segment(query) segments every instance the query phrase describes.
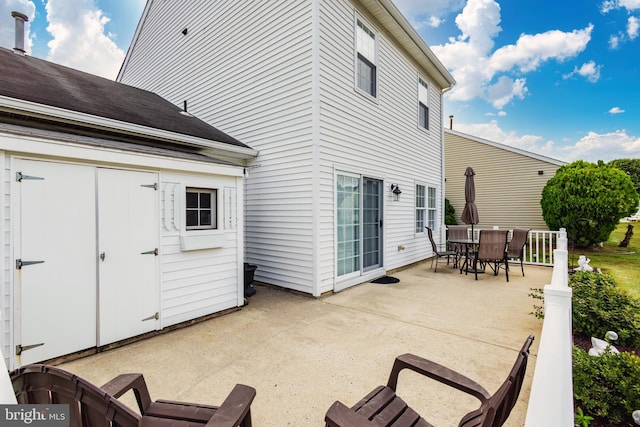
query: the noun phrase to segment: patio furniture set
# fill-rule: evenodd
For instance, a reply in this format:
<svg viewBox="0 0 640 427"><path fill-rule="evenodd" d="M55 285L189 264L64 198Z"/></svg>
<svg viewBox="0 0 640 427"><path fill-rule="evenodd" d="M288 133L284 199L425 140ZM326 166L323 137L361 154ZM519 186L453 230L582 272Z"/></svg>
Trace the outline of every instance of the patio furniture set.
<svg viewBox="0 0 640 427"><path fill-rule="evenodd" d="M474 273L476 281L479 273L485 273L487 265L496 276L502 266L505 271L506 281L509 282L509 260L519 260L523 277L524 273L523 261L524 257L524 250L530 230L517 228L512 230L480 230L478 239L469 238L467 226L449 226L447 243L442 250L434 241L432 230L427 227L427 232L433 251L432 266L435 259L435 272L440 259L447 258L447 265L453 258L453 268L460 268L460 273Z"/></svg>
<svg viewBox="0 0 640 427"><path fill-rule="evenodd" d="M207 405L163 400L152 401L142 374L122 374L99 387L71 373L53 366L41 364L30 364L15 370L10 375L18 404L69 404L69 427L134 427L141 426L182 427L206 426L211 427L252 427L250 407L257 392L250 386L237 384L219 407ZM387 385L378 387L349 409L338 400L326 411L325 420L327 427L363 427L367 426L406 427L425 427L431 425L396 395L399 373L405 368L477 398L480 402L480 406L462 417L459 426L502 426L516 402L524 379L530 347L535 337L529 336L525 341L508 376L495 393L491 394L483 387L471 379L444 366L411 354L404 354L396 358ZM129 391L133 391L137 402L139 414L117 399Z"/></svg>

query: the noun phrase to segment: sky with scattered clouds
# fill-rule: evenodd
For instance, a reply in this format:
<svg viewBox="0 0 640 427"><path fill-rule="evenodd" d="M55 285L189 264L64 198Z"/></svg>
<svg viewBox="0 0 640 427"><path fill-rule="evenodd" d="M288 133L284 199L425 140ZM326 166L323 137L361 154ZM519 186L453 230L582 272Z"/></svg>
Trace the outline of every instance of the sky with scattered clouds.
<svg viewBox="0 0 640 427"><path fill-rule="evenodd" d="M449 127L449 116L453 115L454 130L509 145L568 162L579 159L590 161L640 157L640 0L394 0L397 6L457 81L453 89L445 94L444 123ZM16 9L29 17L26 33L26 49L29 54L71 67L113 79L119 70L144 7L145 0L0 0L0 47L14 47L14 24L10 12Z"/></svg>

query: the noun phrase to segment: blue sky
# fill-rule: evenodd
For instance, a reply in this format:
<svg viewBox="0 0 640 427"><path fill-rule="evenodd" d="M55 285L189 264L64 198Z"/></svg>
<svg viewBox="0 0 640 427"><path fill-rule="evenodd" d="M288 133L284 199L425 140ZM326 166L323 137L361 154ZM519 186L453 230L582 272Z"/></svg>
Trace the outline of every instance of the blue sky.
<svg viewBox="0 0 640 427"><path fill-rule="evenodd" d="M580 159L591 161L640 157L640 0L394 0L398 7L457 80L456 87L445 95L444 122L449 125L449 114L454 116L453 129L565 161ZM121 64L144 6L145 0L0 0L0 46L13 48L13 22L9 11L18 10L29 16L27 48L29 54L109 78L114 78Z"/></svg>

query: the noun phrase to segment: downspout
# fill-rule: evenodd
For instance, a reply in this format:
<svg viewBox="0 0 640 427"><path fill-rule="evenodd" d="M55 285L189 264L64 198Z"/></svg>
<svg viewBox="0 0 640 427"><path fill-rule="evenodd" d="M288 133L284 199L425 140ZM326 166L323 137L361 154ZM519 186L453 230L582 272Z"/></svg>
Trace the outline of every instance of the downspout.
<svg viewBox="0 0 640 427"><path fill-rule="evenodd" d="M446 241L445 222L444 220L446 215L445 198L446 191L445 166L445 152L444 129L444 94L452 89L453 85L442 89L440 94L441 116L441 123L442 123L440 135L441 143L441 198L442 226L440 231L441 235L440 234L441 241Z"/></svg>

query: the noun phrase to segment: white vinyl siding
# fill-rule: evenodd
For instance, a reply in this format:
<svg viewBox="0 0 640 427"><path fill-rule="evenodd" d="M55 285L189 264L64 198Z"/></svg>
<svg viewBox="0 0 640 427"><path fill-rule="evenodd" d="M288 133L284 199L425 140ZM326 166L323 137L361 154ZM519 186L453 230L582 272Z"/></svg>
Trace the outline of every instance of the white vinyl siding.
<svg viewBox="0 0 640 427"><path fill-rule="evenodd" d="M246 212L246 261L258 265L255 280L317 295L337 288L335 177L339 170L384 181L384 269L393 269L428 257L426 242L414 235L414 182L439 182L441 178L442 141L440 129L441 89L426 71L406 56L406 51L382 30L383 25L359 5L348 0L305 2L286 0L275 2L235 2L195 0L189 3L192 14L179 13L176 2L152 2L150 14L129 54L121 81L155 91L180 106L188 98L190 112L261 152L258 158L247 166L245 202ZM356 31L358 18L375 34L376 85L376 103L356 87L357 51ZM432 133L416 127L416 75L423 75L429 91ZM399 201L391 203L390 182L398 183L403 190ZM441 209L442 194L437 194L437 209ZM188 26L187 37L179 32ZM407 248L399 253L399 244Z"/></svg>
<svg viewBox="0 0 640 427"><path fill-rule="evenodd" d="M387 270L421 260L428 255L424 235L415 234L415 182L440 182L441 174L442 144L439 131L427 133L416 126L416 76L420 70L406 57L394 42L382 34L378 34L378 104L373 104L353 90L353 55L349 50L355 48L353 38L354 7L348 0L321 4L320 56L320 89L321 111L319 143L320 169L320 182L329 181L334 168L385 179L384 233L384 266ZM323 283L329 283L330 266L331 258L321 253ZM440 94L436 92L431 101L432 117L441 117ZM390 183L398 183L402 191L398 202L393 200ZM332 231L331 222L328 227L322 226L323 243ZM331 207L333 202L325 197L320 205ZM428 80L430 91L437 91L437 85ZM442 209L440 193L436 199L437 209ZM331 289L327 286L322 286L321 293ZM404 245L405 251L399 252L397 248Z"/></svg>
<svg viewBox="0 0 640 427"><path fill-rule="evenodd" d="M0 145L10 151L0 151L0 159L3 165L0 206L2 225L0 252L3 256L4 279L0 284L3 320L0 326L4 354L9 365L14 359L14 331L20 326L14 324L13 316L16 297L14 293L14 242L17 224L11 221L19 187L15 181L15 159L27 157L35 160L51 161L41 153L56 153L67 160L67 167L74 168L78 165L100 168L124 168L128 170L157 172L160 178L158 183L160 228L159 273L160 328L191 320L223 310L243 305L242 285L243 231L243 203L242 167L180 160L157 156L100 149L73 143L61 143L34 136L20 136L0 132ZM199 230L192 233L219 233L224 243L217 248L189 251L182 250L180 239L184 226L183 197L186 187L199 188L216 188L225 194L220 200L218 217L218 230Z"/></svg>
<svg viewBox="0 0 640 427"><path fill-rule="evenodd" d="M260 157L247 167L245 203L246 211L246 261L258 266L255 275L256 280L271 283L309 293L314 293L314 252L313 241L315 218L316 194L310 190L314 184L312 137L313 122L312 109L312 11L310 2L237 2L200 0L189 2L190 8L197 12L185 15L181 11L183 5L173 2L154 2L151 6L151 16L133 48L122 82L154 90L177 105L188 99L190 112L260 152ZM180 33L183 27L188 27L187 37ZM163 52L158 52L157 46L163 46Z"/></svg>

